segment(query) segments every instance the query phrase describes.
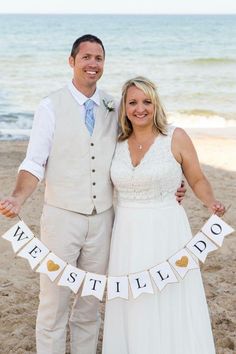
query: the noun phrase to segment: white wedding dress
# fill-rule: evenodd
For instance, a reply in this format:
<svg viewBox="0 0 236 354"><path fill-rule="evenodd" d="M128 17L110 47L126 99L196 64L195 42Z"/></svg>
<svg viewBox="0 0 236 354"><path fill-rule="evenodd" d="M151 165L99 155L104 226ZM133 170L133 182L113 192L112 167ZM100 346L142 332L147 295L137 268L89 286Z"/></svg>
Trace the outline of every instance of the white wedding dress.
<svg viewBox="0 0 236 354"><path fill-rule="evenodd" d="M118 143L111 168L111 177L117 193L117 204L112 238L109 269L109 276L120 276L143 271L165 261L185 246L192 236L187 217L183 208L176 200L175 193L181 182L182 176L181 167L174 157L171 151L171 141L174 128L169 126L167 136L159 135L147 152L138 166L133 167L127 141ZM154 294L142 294L134 300L129 290L129 300L118 298L107 301L105 314L103 348L103 354L215 354L214 344L204 290L199 268L189 271L185 277L177 283L169 284L160 292L153 282Z"/></svg>

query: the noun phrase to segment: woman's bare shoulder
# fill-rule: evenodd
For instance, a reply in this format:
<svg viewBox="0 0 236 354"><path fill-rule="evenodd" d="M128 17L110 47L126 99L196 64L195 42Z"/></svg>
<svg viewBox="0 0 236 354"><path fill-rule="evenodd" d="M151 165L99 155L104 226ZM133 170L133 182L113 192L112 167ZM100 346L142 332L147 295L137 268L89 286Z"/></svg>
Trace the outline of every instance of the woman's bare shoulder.
<svg viewBox="0 0 236 354"><path fill-rule="evenodd" d="M173 140L174 144L176 142L182 144L180 145L184 144L188 144L191 143L192 145L192 143L191 139L187 133L183 128L177 127L176 127L173 134Z"/></svg>

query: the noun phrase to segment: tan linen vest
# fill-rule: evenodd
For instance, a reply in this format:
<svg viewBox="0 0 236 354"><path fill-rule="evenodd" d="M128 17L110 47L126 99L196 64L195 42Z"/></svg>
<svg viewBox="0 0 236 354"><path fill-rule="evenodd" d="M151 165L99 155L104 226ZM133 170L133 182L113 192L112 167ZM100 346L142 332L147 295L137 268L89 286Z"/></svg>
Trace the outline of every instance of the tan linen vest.
<svg viewBox="0 0 236 354"><path fill-rule="evenodd" d="M61 208L85 214L91 214L94 208L99 213L109 209L112 205L112 184L110 178L110 167L117 139L117 111L109 112L103 103L111 100L113 98L99 89L100 102L100 106L97 106L95 112L95 124L92 136L90 136L80 112L78 104L66 86L49 96L52 103L56 120L52 146L47 163L45 179L46 184L45 193L45 203Z"/></svg>

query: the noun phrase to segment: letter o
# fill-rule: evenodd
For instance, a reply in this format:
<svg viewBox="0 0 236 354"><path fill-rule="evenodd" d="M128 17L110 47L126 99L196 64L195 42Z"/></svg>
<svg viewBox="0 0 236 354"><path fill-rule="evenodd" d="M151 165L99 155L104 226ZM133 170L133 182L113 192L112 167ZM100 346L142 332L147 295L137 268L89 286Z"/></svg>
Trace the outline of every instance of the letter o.
<svg viewBox="0 0 236 354"><path fill-rule="evenodd" d="M213 224L211 227L211 231L214 235L218 235L222 232L222 228L220 224ZM218 229L219 232L217 232Z"/></svg>

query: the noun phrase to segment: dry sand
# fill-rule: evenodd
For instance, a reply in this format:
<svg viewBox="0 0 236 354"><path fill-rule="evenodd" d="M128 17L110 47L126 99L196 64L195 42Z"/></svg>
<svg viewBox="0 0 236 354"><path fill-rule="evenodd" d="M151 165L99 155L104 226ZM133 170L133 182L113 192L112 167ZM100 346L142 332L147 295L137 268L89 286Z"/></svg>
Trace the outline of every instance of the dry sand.
<svg viewBox="0 0 236 354"><path fill-rule="evenodd" d="M1 253L0 264L0 354L35 354L35 339L34 335L35 323L38 301L38 274L32 272L26 260L14 256L10 243L0 237L0 249ZM236 280L235 276L236 266L236 251L235 232L226 238L222 247L218 250L210 254L202 268L202 273L212 322L217 354L232 354L236 352ZM236 229L236 211L235 207L236 187L236 141L234 136L219 138L206 133L190 131L201 161L204 170L212 184L218 199L231 207L223 219ZM27 142L0 142L0 197L9 194L13 186L18 165L24 157ZM37 191L27 202L20 215L37 237L39 233L39 220L42 206L44 186L40 185ZM197 232L210 215L208 211L196 200L189 188L184 202L190 221L193 233ZM0 216L0 236L18 221L10 220ZM101 353L102 331L101 330L97 353ZM104 303L101 304L102 314L104 313Z"/></svg>

